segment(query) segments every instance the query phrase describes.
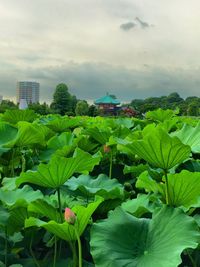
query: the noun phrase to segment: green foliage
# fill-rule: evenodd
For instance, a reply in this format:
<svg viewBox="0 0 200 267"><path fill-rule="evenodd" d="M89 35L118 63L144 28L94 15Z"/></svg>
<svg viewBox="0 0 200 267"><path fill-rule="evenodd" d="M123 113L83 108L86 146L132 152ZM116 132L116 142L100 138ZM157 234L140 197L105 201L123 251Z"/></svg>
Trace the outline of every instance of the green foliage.
<svg viewBox="0 0 200 267"><path fill-rule="evenodd" d="M190 125L186 124L185 123L181 130L177 131L172 133L171 136L177 136L181 141L183 143L190 146L193 153L200 153L200 123L198 123L195 128Z"/></svg>
<svg viewBox="0 0 200 267"><path fill-rule="evenodd" d="M176 137L170 137L164 130L160 128L156 128L144 137L143 140L138 140L126 145L118 145L119 149L124 152L131 155L138 155L149 163L156 167L166 170L170 169L178 164L182 163L185 160L189 158L190 152L190 147L184 144Z"/></svg>
<svg viewBox="0 0 200 267"><path fill-rule="evenodd" d="M141 114L143 114L149 111L153 111L159 109L159 108L166 109L176 110L177 108L179 109L179 113L180 115L199 116L200 100L200 98L196 97L189 97L184 100L184 99L180 97L178 93L174 92L167 96L156 97L152 97L144 99L145 100L139 99L133 99L130 104L133 107Z"/></svg>
<svg viewBox="0 0 200 267"><path fill-rule="evenodd" d="M68 158L60 157L53 157L51 161L47 164L40 164L37 171L30 171L21 174L19 178L16 182L18 186L21 184L26 182L39 185L44 187L53 188L57 188L62 185L76 172L83 173L87 173L93 169L95 165L99 163L100 159L99 155L92 156L88 153L81 150L77 148L74 153L72 157Z"/></svg>
<svg viewBox="0 0 200 267"><path fill-rule="evenodd" d="M77 229L79 236L81 236L85 229L88 223L91 216L97 208L102 201L104 199L100 198L97 198L96 202L91 203L86 207L81 206L77 206L72 209L75 213L77 218L76 221L75 225L71 225L66 222L65 222L61 224L54 221L45 222L33 217L28 218L25 222L25 226L26 228L34 226L41 227L45 228L46 229L58 237L64 240L68 241L72 241L77 239L75 232L75 228L78 228Z"/></svg>
<svg viewBox="0 0 200 267"><path fill-rule="evenodd" d="M1 266L19 265L33 267L62 266L85 266L123 267L127 266L156 267L172 267L199 266L199 238L200 176L199 120L194 118L176 116L176 112L160 109L148 113L145 119L88 117L84 116L70 117L58 115L37 116L31 111L22 111L10 110L1 116L0 129L0 261ZM189 98L184 101L176 94L172 94L168 97L150 98L144 104L151 106L165 103L166 110L169 103L175 107L181 104L188 105L194 100L198 105L198 98ZM65 221L65 208L73 215L75 225ZM70 112L74 112L70 103Z"/></svg>
<svg viewBox="0 0 200 267"><path fill-rule="evenodd" d="M103 174L101 174L96 178L92 178L91 176L87 175L82 175L77 178L73 177L67 181L66 185L70 188L69 189L73 191L78 190L86 196L100 195L101 196L105 199L122 198L123 196L123 188L121 184L115 179L109 179L109 177Z"/></svg>
<svg viewBox="0 0 200 267"><path fill-rule="evenodd" d="M157 110L147 112L145 116L147 120L148 119L149 119L160 122L164 122L166 120L172 119L172 117L174 117L176 113L171 110L167 109L169 110L163 110L160 108Z"/></svg>
<svg viewBox="0 0 200 267"><path fill-rule="evenodd" d="M2 119L3 120L10 123L15 125L16 124L21 121L33 122L36 118L37 116L33 110L27 110L29 109L24 110L20 110L16 109L17 110L5 110L7 111L3 114Z"/></svg>
<svg viewBox="0 0 200 267"><path fill-rule="evenodd" d="M78 101L76 105L75 112L76 115L88 115L89 110L89 106L87 102L84 100L80 100L82 101Z"/></svg>
<svg viewBox="0 0 200 267"><path fill-rule="evenodd" d="M53 96L53 103L51 104L51 108L55 110L55 112L60 114L63 115L67 112L69 111L73 111L76 101L76 99L73 95L72 97L68 91L68 88L66 84L62 83L56 86L56 89Z"/></svg>
<svg viewBox="0 0 200 267"><path fill-rule="evenodd" d="M153 267L157 266L162 267L176 267L181 263L181 259L180 255L183 250L187 248L196 248L199 240L199 233L193 219L183 213L178 209L170 208L166 206L154 213L152 219L138 219L131 215L124 212L121 208L117 208L114 212L110 213L108 219L96 223L92 226L91 235L91 251L96 267L119 267L123 266L142 267Z"/></svg>

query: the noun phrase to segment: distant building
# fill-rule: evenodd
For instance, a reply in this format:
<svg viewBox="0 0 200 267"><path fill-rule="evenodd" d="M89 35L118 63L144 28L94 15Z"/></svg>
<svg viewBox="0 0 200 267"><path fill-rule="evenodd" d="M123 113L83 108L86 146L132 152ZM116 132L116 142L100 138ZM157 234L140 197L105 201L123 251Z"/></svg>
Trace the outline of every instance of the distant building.
<svg viewBox="0 0 200 267"><path fill-rule="evenodd" d="M3 100L3 96L1 94L0 97L0 105L2 101Z"/></svg>
<svg viewBox="0 0 200 267"><path fill-rule="evenodd" d="M120 100L119 102L115 97L114 99L111 95L107 94L106 96L100 98L95 101L94 100L95 105L97 105L99 110L100 110L102 114L107 115L116 115L119 109L118 105L120 104Z"/></svg>
<svg viewBox="0 0 200 267"><path fill-rule="evenodd" d="M26 99L20 99L19 105L19 109L22 110L24 110L28 108L28 105Z"/></svg>
<svg viewBox="0 0 200 267"><path fill-rule="evenodd" d="M38 103L39 101L39 96L40 84L36 82L24 81L21 81L17 82L17 103L21 103L20 102L21 99L25 99L27 103L27 104L34 103Z"/></svg>

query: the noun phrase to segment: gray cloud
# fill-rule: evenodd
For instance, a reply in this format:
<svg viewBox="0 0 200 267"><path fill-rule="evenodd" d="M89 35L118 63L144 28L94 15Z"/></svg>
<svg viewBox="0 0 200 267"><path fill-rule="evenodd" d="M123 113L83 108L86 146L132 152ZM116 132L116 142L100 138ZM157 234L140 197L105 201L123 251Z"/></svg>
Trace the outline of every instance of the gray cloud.
<svg viewBox="0 0 200 267"><path fill-rule="evenodd" d="M120 28L125 31L129 31L130 30L136 26L136 24L132 22L128 22L123 24L122 25L121 23Z"/></svg>
<svg viewBox="0 0 200 267"><path fill-rule="evenodd" d="M140 69L130 69L120 66L116 67L108 64L88 62L82 63L69 62L64 65L45 68L41 68L13 69L12 74L13 80L11 81L5 72L2 76L0 73L1 87L0 93L7 97L9 92L9 97L12 98L16 96L16 80L32 80L40 82L41 88L41 102L46 101L51 103L52 99L53 93L57 84L63 82L68 85L70 93L75 95L80 99L84 99L92 101L99 97L103 96L107 92L114 94L122 101L127 102L135 98L144 98L154 96L168 95L172 92L177 91L182 97L186 97L190 95L199 95L199 83L200 85L199 68L192 72L189 70L160 68L149 66L148 68L144 67Z"/></svg>
<svg viewBox="0 0 200 267"><path fill-rule="evenodd" d="M122 100L127 101L133 98L141 98L178 91L183 97L189 95L199 95L199 88L200 36L197 32L196 26L200 20L199 12L200 8L200 1L194 0L188 6L188 0L181 0L167 1L164 6L162 1L152 0L102 0L98 1L90 0L36 0L32 1L22 0L0 0L0 93L7 97L13 97L16 93L16 80L35 80L41 82L41 100L51 101L56 84L60 82L64 82L69 85L70 91L79 98L88 99L95 99L108 91L116 95ZM151 31L146 31L153 25L160 25ZM129 33L135 34L124 34L125 30Z"/></svg>

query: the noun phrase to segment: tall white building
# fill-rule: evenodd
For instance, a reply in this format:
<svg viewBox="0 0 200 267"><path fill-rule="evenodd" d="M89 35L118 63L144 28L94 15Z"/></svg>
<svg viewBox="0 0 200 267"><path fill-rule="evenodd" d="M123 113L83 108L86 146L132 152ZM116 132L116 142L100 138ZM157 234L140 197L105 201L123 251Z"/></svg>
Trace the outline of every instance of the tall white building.
<svg viewBox="0 0 200 267"><path fill-rule="evenodd" d="M39 101L39 96L40 84L36 82L26 81L21 81L17 82L17 103L21 103L20 102L21 99L25 99L27 103L27 104L34 103L38 103Z"/></svg>

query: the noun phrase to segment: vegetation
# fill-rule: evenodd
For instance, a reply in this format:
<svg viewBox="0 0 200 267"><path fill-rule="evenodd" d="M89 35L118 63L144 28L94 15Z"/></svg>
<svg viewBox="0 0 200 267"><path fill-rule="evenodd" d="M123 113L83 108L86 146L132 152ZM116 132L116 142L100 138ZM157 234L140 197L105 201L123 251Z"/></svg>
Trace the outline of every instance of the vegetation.
<svg viewBox="0 0 200 267"><path fill-rule="evenodd" d="M187 97L184 101L184 99L180 97L178 93L171 93L170 95L166 96L156 97L152 97L144 99L145 100L139 99L135 99L131 101L130 106L134 107L139 113L145 113L149 111L155 110L159 108L166 109L170 109L174 110L178 108L180 112L178 113L181 115L195 116L199 116L200 114L200 98L193 96L195 97Z"/></svg>
<svg viewBox="0 0 200 267"><path fill-rule="evenodd" d="M118 115L124 117L142 117L146 112L155 110L159 108L165 109L177 110L180 116L200 116L200 98L195 96L191 96L184 99L180 97L178 93L174 92L167 96L155 97L151 97L144 99L133 99L130 103L122 105L122 109L118 113ZM63 83L57 85L53 97L53 101L50 106L45 103L35 103L29 104L29 109L30 109L41 115L54 114L67 115L72 116L81 115L94 117L102 114L95 105L89 105L86 100L78 100L75 96L70 94L67 85ZM4 112L8 109L16 109L18 106L9 100L3 100L0 106L0 113ZM116 95L109 95L113 98L116 99Z"/></svg>
<svg viewBox="0 0 200 267"><path fill-rule="evenodd" d="M49 266L58 267L68 266L75 267L93 266L102 267L169 267L200 266L200 231L200 210L200 123L193 118L177 116L175 111L158 109L147 113L143 120L132 118L72 117L55 114L40 116L30 110L9 110L0 116L0 170L1 174L0 203L0 265L6 267L45 267Z"/></svg>
<svg viewBox="0 0 200 267"><path fill-rule="evenodd" d="M75 107L77 102L76 97L71 95L68 91L68 88L66 84L61 83L56 86L56 89L53 96L53 101L51 105L51 108L56 111L54 112L63 115L64 115L68 112L74 112Z"/></svg>

